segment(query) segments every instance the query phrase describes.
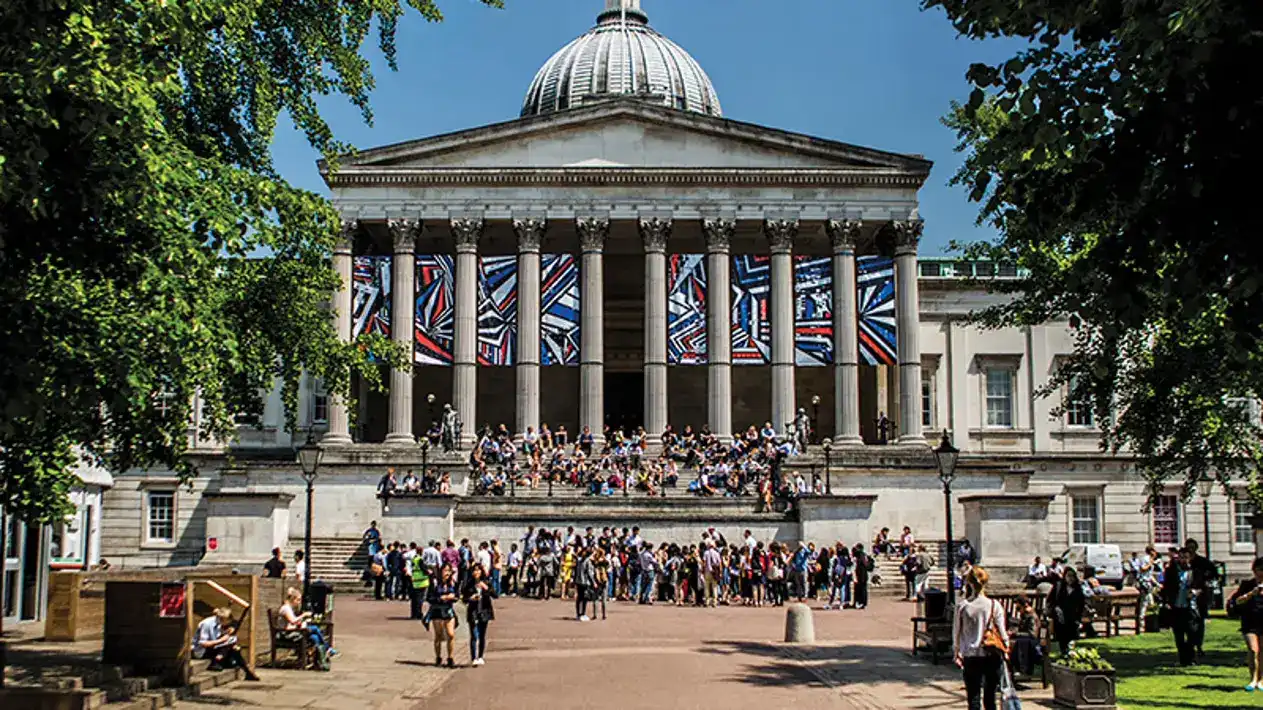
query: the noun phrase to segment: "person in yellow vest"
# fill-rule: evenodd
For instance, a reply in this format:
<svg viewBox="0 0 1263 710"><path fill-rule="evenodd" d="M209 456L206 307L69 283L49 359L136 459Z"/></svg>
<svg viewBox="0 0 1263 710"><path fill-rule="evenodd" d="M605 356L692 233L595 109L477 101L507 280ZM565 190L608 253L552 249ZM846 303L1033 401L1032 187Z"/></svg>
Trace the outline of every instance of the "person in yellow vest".
<svg viewBox="0 0 1263 710"><path fill-rule="evenodd" d="M422 559L419 555L408 561L411 568L410 618L416 620L422 620L428 630L428 621L422 611L424 601L428 595L430 584L430 575Z"/></svg>

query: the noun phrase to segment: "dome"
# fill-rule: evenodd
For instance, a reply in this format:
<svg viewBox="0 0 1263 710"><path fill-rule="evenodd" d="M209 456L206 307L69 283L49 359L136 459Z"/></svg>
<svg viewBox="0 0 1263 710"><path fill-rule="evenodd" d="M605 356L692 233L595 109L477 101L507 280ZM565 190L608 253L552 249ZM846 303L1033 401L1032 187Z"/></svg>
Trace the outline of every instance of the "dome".
<svg viewBox="0 0 1263 710"><path fill-rule="evenodd" d="M550 113L617 96L628 95L640 97L653 104L715 116L722 115L717 94L709 78L694 58L676 44L650 27L647 16L640 10L640 0L606 0L606 9L598 16L596 26L558 51L540 69L526 94L521 113L523 117Z"/></svg>

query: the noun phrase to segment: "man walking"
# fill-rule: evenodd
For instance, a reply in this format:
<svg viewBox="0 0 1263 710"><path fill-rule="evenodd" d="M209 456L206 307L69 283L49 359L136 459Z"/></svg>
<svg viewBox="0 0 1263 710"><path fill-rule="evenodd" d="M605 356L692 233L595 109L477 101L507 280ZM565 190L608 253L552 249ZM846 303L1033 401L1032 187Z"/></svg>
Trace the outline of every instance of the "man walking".
<svg viewBox="0 0 1263 710"><path fill-rule="evenodd" d="M717 589L721 579L723 566L722 558L716 547L715 541L712 539L707 541L702 561L703 579L705 602L708 607L717 607Z"/></svg>
<svg viewBox="0 0 1263 710"><path fill-rule="evenodd" d="M640 604L653 605L652 595L654 586L655 576L658 569L658 564L651 543L645 542L639 555L640 579Z"/></svg>

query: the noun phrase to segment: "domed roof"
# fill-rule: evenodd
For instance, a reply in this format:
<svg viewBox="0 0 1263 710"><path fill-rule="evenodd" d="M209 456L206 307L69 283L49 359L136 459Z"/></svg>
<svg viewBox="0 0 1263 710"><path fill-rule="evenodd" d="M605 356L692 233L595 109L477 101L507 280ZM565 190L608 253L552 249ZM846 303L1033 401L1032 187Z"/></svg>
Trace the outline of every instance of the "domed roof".
<svg viewBox="0 0 1263 710"><path fill-rule="evenodd" d="M527 93L521 112L522 117L551 113L620 95L633 95L658 105L715 116L722 114L717 94L709 78L697 62L684 49L648 26L648 18L640 8L640 0L606 0L606 9L598 16L596 26L558 51L540 69Z"/></svg>

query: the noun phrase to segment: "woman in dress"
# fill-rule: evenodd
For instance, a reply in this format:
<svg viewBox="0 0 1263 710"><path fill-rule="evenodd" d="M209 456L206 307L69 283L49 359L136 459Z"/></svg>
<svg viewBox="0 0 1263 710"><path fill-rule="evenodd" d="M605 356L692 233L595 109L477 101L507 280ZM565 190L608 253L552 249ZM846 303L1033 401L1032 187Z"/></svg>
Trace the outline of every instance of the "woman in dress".
<svg viewBox="0 0 1263 710"><path fill-rule="evenodd" d="M447 651L447 667L454 667L454 641L456 625L456 618L453 605L459 597L455 579L455 570L449 565L442 565L437 583L431 585L429 595L430 608L428 613L432 627L434 648L436 656L435 666L442 665L442 650L445 643Z"/></svg>
<svg viewBox="0 0 1263 710"><path fill-rule="evenodd" d="M570 599L573 589L574 573L577 561L574 551L573 546L567 545L562 555L560 579L561 585L561 592L560 596L562 600Z"/></svg>
<svg viewBox="0 0 1263 710"><path fill-rule="evenodd" d="M469 575L460 597L466 605L467 622L470 627L470 648L471 666L483 666L488 625L494 618L493 599L498 595L480 562L475 564L469 569ZM449 665L451 665L451 650L449 646Z"/></svg>
<svg viewBox="0 0 1263 710"><path fill-rule="evenodd" d="M1229 600L1227 606L1230 614L1240 619L1241 630L1249 652L1248 661L1252 679L1244 688L1249 691L1263 690L1263 661L1260 650L1260 638L1263 638L1263 557L1259 557L1254 560L1252 567L1252 578L1243 581Z"/></svg>

